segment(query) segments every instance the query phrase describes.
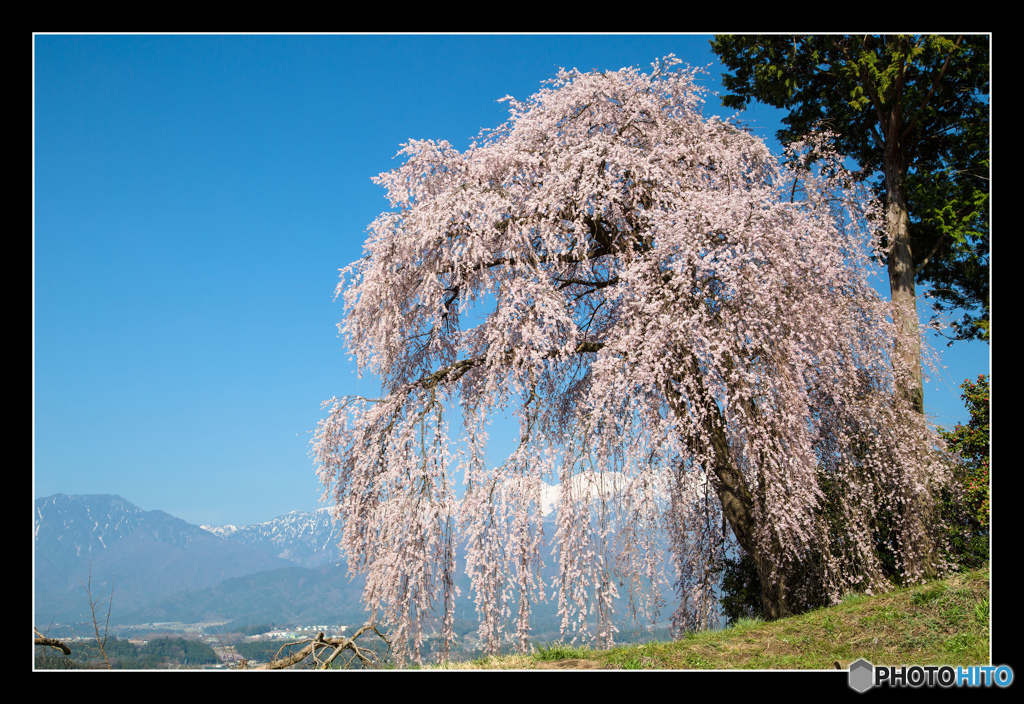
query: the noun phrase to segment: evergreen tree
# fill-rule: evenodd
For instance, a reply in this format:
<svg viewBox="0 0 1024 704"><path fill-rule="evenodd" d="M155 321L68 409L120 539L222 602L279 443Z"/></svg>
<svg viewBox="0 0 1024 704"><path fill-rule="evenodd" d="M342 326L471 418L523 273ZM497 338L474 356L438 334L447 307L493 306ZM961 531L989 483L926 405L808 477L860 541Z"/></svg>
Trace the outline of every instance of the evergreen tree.
<svg viewBox="0 0 1024 704"><path fill-rule="evenodd" d="M904 304L906 329L916 329L915 284L927 284L939 310L962 309L964 316L953 325L956 339L989 339L989 230L988 226L989 160L989 38L985 36L799 36L725 35L711 41L712 49L733 73L723 76L725 106L742 110L753 100L791 111L776 136L786 145L822 125L836 134L835 149L859 162L861 177L871 179L887 205L886 252L893 301ZM920 377L915 388L909 390L923 405Z"/></svg>

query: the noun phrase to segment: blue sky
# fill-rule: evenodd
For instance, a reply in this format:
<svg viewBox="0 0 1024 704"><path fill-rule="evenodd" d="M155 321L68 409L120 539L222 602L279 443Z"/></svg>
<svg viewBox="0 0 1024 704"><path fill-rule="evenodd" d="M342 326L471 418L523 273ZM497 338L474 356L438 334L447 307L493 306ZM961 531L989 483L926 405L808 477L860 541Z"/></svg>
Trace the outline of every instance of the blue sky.
<svg viewBox="0 0 1024 704"><path fill-rule="evenodd" d="M714 64L705 84L717 91L722 71L708 47L709 35L601 35L125 36L37 35L34 39L33 425L34 495L116 493L147 510L160 509L197 524L255 523L295 510L315 510L321 493L307 445L325 399L355 392L356 378L336 330L343 307L332 300L339 269L360 256L366 226L389 204L370 178L399 164L391 158L407 139L446 139L462 150L483 127L495 127L507 117L506 93L525 100L561 67L585 70L643 66L672 52L695 67ZM937 424L948 427L966 419L958 385L989 371L989 346L964 342L947 349L940 341L946 372L926 385L926 409ZM774 149L779 111L752 106L743 116ZM712 97L704 114L731 115Z"/></svg>

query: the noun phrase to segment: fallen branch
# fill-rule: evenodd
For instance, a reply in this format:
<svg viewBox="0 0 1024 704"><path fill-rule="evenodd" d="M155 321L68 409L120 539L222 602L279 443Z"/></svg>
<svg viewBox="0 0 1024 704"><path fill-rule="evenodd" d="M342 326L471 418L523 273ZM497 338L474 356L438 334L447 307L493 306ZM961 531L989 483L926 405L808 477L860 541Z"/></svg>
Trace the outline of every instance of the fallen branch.
<svg viewBox="0 0 1024 704"><path fill-rule="evenodd" d="M57 648L63 651L64 655L71 655L71 649L60 640L44 636L36 627L35 632L37 636L34 640L34 644Z"/></svg>
<svg viewBox="0 0 1024 704"><path fill-rule="evenodd" d="M336 658L345 650L351 650L353 655L345 664L346 668L357 657L364 667L379 667L387 658L391 648L390 641L372 624L367 623L350 637L341 636L327 639L322 631L314 638L288 643L282 646L271 661L253 669L284 669L300 663L312 655L314 669L327 669ZM354 641L370 629L379 636L388 647L384 657L379 659L375 651L361 647ZM286 648L307 644L301 650L285 657L280 657ZM239 669L249 669L245 660ZM319 656L329 651L324 660Z"/></svg>

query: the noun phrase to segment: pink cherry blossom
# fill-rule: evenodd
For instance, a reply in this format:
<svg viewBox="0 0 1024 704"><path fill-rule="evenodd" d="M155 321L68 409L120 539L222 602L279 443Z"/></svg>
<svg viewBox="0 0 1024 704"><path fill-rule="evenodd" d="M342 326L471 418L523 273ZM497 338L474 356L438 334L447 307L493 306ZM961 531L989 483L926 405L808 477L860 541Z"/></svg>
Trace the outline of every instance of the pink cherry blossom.
<svg viewBox="0 0 1024 704"><path fill-rule="evenodd" d="M456 569L468 573L484 646L492 653L507 639L526 650L532 604L554 598L566 631L611 646L617 602L650 619L662 606L658 585L673 584L680 599L674 622L681 628L702 628L717 621L716 575L731 544L755 556L767 597L783 611L798 609L814 586L834 599L851 587L881 592L891 586L883 573L872 525L881 510L896 516L897 529L884 538L910 581L934 565L930 524L907 507L926 507L949 476L935 436L895 391L907 373L892 345L903 334L868 281L880 221L877 203L859 189L821 138L809 138L782 164L759 139L725 121L704 118L697 74L669 56L646 74L630 68L604 73L564 71L525 103L508 97L510 119L461 153L446 142L411 141L401 147L402 166L376 177L393 207L370 224L362 258L344 269L336 292L346 307L339 329L361 372L380 378L382 397L332 399L314 435L312 454L343 531L341 548L351 570L366 574L365 604L392 627L400 656L418 658L428 624L439 624L445 644L451 643ZM498 467L484 462L488 422L507 413L519 421L520 443ZM544 529L541 491L545 480L561 483L554 531ZM540 577L544 559L557 561L557 578L549 585ZM599 492L574 477L607 477ZM455 565L456 546L465 548L465 565Z"/></svg>

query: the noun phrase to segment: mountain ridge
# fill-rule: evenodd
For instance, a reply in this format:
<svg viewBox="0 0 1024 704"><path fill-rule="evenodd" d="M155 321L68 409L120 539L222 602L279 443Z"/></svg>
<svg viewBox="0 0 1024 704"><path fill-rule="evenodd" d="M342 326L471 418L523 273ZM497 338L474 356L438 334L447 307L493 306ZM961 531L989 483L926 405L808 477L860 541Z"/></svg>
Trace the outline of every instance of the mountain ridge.
<svg viewBox="0 0 1024 704"><path fill-rule="evenodd" d="M35 500L35 611L37 621L71 623L89 621L88 604L83 587L91 579L92 598L113 597L113 621L121 624L167 621L191 622L195 619L289 622L297 618L314 622L360 622L365 615L361 602L363 579L359 574L351 577L339 553L340 526L335 524L331 508L321 508L313 512L293 511L261 523L246 525L193 525L159 510L145 511L118 495L54 495ZM459 555L456 582L463 596L456 608L456 618L476 620L469 580L462 570L464 557ZM547 525L553 524L562 487L545 485L542 492L542 514ZM569 490L575 496L604 494L609 486L580 475ZM539 619L557 620L557 604L550 601L534 605ZM548 555L543 578L548 585L557 574L558 562Z"/></svg>
<svg viewBox="0 0 1024 704"><path fill-rule="evenodd" d="M260 547L228 540L160 510L146 511L117 495L107 494L83 495L53 494L36 500L34 522L35 607L37 619L75 620L83 618L88 607L84 589L88 584L94 600L101 594L111 594L121 613L132 611L177 592L205 588L229 578L289 566L289 562Z"/></svg>

